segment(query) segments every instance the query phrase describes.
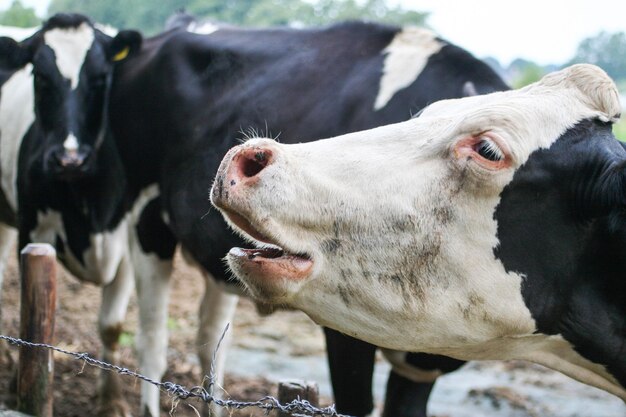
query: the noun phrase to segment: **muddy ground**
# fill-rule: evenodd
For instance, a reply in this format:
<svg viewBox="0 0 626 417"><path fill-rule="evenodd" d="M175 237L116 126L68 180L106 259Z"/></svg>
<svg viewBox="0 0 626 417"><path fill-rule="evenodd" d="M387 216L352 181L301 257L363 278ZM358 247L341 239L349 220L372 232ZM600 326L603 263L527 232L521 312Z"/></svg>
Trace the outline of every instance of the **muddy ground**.
<svg viewBox="0 0 626 417"><path fill-rule="evenodd" d="M439 380L429 403L429 414L438 417L477 417L482 416L515 417L622 417L626 416L626 407L619 399L539 366L518 362L505 363L485 362L468 364L463 369ZM227 374L224 389L231 398L246 401L254 401L266 395L276 395L276 381L280 379L304 379L318 381L325 405L332 401L324 353L322 331L303 314L298 312L280 312L268 317L259 317L250 301L242 299L232 326L234 342L227 361ZM164 379L189 387L200 384L202 377L195 354L195 332L197 321L197 308L204 284L198 273L178 257L170 304L168 370ZM73 351L86 352L97 357L100 346L96 329L96 318L101 293L97 287L80 283L62 270L59 279L59 298L57 310L56 345ZM82 417L96 415L95 395L98 370L63 356L55 355L55 417ZM19 285L15 259L11 259L7 269L1 301L2 311L2 334L18 336L18 315ZM136 370L136 363L133 351L133 337L137 321L137 307L132 299L122 341L121 365ZM17 349L9 348L11 358L0 358L0 410L11 406L10 386L13 362L17 356ZM173 410L172 399L162 395L162 415L196 416L197 402L180 402ZM134 415L138 415L139 399L139 383L132 378L124 377L124 389ZM381 403L388 365L379 359L376 375L375 390L377 399ZM264 412L257 408L234 412L233 416L264 416Z"/></svg>

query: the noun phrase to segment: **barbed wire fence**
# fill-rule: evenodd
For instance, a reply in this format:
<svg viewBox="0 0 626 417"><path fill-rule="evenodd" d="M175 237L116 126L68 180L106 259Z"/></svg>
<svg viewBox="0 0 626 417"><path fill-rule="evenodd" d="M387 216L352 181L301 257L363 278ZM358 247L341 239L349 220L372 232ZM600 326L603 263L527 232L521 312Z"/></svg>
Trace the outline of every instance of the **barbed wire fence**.
<svg viewBox="0 0 626 417"><path fill-rule="evenodd" d="M17 338L0 334L0 339L14 346L48 350L69 356L88 365L93 366L105 371L115 372L123 376L129 376L156 386L159 390L169 395L172 399L174 405L183 400L197 399L208 405L212 404L228 410L242 410L248 408L258 408L268 415L272 410L298 417L315 417L319 416L336 417L349 417L336 412L334 405L321 408L314 406L308 400L297 399L285 404L281 404L278 399L272 396L265 396L255 401L240 401L232 399L224 399L214 396L212 392L216 379L213 366L209 375L205 378L208 382L205 386L195 386L190 388L168 381L158 381L124 367L112 364L92 357L87 353L74 352L53 345L42 343L34 343ZM227 325L213 353L213 363L215 363L215 357L222 341L228 329Z"/></svg>

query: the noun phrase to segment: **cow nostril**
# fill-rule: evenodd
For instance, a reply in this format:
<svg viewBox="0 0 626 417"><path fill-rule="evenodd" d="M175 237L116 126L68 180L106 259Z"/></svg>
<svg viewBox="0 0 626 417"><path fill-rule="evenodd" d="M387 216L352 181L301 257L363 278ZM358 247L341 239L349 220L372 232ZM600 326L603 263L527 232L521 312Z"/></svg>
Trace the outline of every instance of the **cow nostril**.
<svg viewBox="0 0 626 417"><path fill-rule="evenodd" d="M257 151L252 154L248 154L244 156L241 167L241 172L244 177L250 178L256 176L260 172L268 165L269 157L266 151Z"/></svg>

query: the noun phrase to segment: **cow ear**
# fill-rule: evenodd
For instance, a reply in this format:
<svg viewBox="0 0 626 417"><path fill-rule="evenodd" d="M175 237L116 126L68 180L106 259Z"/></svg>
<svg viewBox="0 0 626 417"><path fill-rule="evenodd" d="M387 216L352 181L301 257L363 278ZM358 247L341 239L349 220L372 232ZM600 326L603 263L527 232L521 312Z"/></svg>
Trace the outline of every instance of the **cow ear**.
<svg viewBox="0 0 626 417"><path fill-rule="evenodd" d="M22 67L28 63L31 59L31 54L29 48L17 42L13 39L8 37L0 37L0 68L12 71Z"/></svg>
<svg viewBox="0 0 626 417"><path fill-rule="evenodd" d="M138 52L142 44L143 38L140 32L133 30L122 30L112 40L109 46L108 54L107 54L110 61L117 62L121 61Z"/></svg>

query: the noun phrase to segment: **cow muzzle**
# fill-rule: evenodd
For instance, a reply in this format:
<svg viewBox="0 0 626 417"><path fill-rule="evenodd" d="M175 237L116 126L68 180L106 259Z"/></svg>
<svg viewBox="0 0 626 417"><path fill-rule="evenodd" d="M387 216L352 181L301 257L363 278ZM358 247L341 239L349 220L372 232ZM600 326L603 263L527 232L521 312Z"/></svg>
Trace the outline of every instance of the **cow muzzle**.
<svg viewBox="0 0 626 417"><path fill-rule="evenodd" d="M232 149L224 158L219 169L211 191L211 201L222 213L227 221L245 237L255 242L260 248L250 249L234 248L229 252L227 259L231 268L244 282L255 297L267 303L285 302L284 296L294 290L312 273L313 261L309 255L292 250L280 240L280 234L272 228L273 220L260 221L258 213L257 192L267 192L264 181L271 181L272 174L269 169L277 161L280 150L276 143L270 140L258 139Z"/></svg>
<svg viewBox="0 0 626 417"><path fill-rule="evenodd" d="M81 146L80 148L68 150L60 146L50 151L45 158L44 163L44 171L60 180L76 180L82 178L91 174L93 170L92 156L93 152L89 146Z"/></svg>
<svg viewBox="0 0 626 417"><path fill-rule="evenodd" d="M221 163L211 192L211 199L214 205L220 208L228 208L235 196L241 194L246 194L259 182L264 170L270 165L274 163L276 149L274 149L268 144L261 142L260 144L251 146L247 144L235 147L228 152Z"/></svg>

